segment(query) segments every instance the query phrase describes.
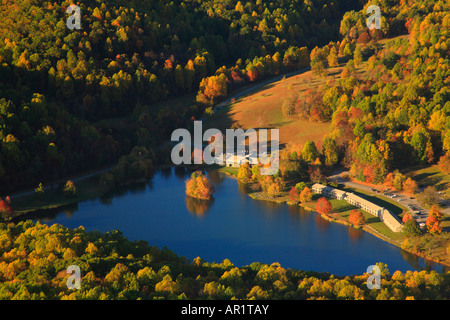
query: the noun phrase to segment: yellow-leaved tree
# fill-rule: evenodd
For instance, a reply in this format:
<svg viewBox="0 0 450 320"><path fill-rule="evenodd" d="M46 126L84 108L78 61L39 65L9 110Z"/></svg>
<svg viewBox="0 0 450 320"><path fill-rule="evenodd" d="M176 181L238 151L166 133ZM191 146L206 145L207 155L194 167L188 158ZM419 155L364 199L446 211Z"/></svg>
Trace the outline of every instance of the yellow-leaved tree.
<svg viewBox="0 0 450 320"><path fill-rule="evenodd" d="M204 200L210 200L214 194L215 190L208 177L200 171L195 171L191 176L191 178L186 181L186 194L191 197Z"/></svg>

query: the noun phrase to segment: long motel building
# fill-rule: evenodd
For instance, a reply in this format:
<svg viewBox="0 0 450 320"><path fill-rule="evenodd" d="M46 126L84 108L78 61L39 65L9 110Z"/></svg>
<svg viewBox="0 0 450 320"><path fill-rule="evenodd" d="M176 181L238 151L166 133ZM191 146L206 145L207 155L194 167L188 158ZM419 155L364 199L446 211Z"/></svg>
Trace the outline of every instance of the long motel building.
<svg viewBox="0 0 450 320"><path fill-rule="evenodd" d="M377 205L371 202L352 193L347 193L344 199L350 204L363 210L377 217L380 217L384 209L384 208Z"/></svg>
<svg viewBox="0 0 450 320"><path fill-rule="evenodd" d="M396 232L400 232L402 229L402 224L396 215L394 215L388 210L352 193L341 190L320 184L316 183L311 188L312 192L340 200L346 200L350 204L363 210L377 217L389 227L392 231Z"/></svg>

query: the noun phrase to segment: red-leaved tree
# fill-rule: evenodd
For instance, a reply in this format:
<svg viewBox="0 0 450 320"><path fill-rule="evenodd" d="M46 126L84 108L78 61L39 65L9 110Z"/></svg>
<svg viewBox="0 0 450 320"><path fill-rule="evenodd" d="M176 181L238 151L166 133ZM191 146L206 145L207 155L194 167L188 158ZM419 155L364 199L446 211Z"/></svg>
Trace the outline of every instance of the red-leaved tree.
<svg viewBox="0 0 450 320"><path fill-rule="evenodd" d="M295 186L293 187L292 187L289 193L289 197L291 201L296 202L300 201L300 195L297 188Z"/></svg>
<svg viewBox="0 0 450 320"><path fill-rule="evenodd" d="M12 214L12 210L8 202L9 201L1 200L0 201L0 215L5 214L10 215Z"/></svg>
<svg viewBox="0 0 450 320"><path fill-rule="evenodd" d="M322 197L318 199L316 207L316 211L320 213L321 214L326 214L330 213L332 209L332 204L324 197Z"/></svg>

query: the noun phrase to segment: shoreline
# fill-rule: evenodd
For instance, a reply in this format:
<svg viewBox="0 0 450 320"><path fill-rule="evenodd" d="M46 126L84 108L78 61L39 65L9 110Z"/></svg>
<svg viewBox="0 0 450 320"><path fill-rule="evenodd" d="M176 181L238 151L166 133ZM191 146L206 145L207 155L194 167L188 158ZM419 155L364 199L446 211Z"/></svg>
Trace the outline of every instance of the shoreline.
<svg viewBox="0 0 450 320"><path fill-rule="evenodd" d="M382 234L378 231L372 227L367 224L361 227L356 227L351 224L347 221L330 217L330 216L317 213L313 208L306 206L304 206L299 203L294 203L290 201L285 200L266 197L260 197L258 191L257 195L250 193L246 193L249 197L255 200L264 201L268 201L280 204L286 203L284 204L290 205L299 206L303 208L307 211L316 213L323 219L332 223L336 223L340 224L357 229L361 229L366 232L374 236L395 246L404 251L414 255L423 259L426 261L436 263L450 268L450 263L435 260L418 253L406 250L400 245L402 245L401 241L391 239L387 236ZM228 176L232 177L238 181L246 183L236 178L236 176L228 172L224 171L219 171L224 173Z"/></svg>
<svg viewBox="0 0 450 320"><path fill-rule="evenodd" d="M92 200L103 196L115 188L130 185L136 183L141 183L146 181L151 178L129 179L117 185L109 186L100 185L99 181L91 182L90 188L91 187L95 188L95 192L88 195L80 195L80 191L77 196L64 198L56 203L47 200L46 204L44 200L42 204L36 204L31 208L15 211L13 204L13 214L4 221L7 222L23 218L25 216L37 213L41 211L58 209L75 204L80 202ZM95 171L88 174L84 174L75 181L81 184L85 183L89 185L91 179L99 179L99 175L113 167L108 167L108 168ZM14 197L12 195L11 197L13 201L19 199L25 201L31 201L23 198L34 196L32 191L27 191L25 192L16 193ZM172 167L171 165L159 165L154 167L154 171ZM53 188L48 187L47 191L54 192L57 196L58 194L57 188L53 187Z"/></svg>
<svg viewBox="0 0 450 320"><path fill-rule="evenodd" d="M231 93L215 106L218 110L230 104L233 99L246 95L271 83L280 81L284 78L289 78L308 71L311 67L305 67L292 71L274 75L266 79L262 79L258 81L248 83L242 87L234 89ZM117 161L112 164L106 165L96 169L89 170L75 174L70 177L60 177L46 183L44 190L54 190L54 185L70 180L74 182L86 181L87 179L95 177L104 172L106 172L113 168L117 163ZM112 188L108 187L106 190L99 192L92 196L80 197L76 197L73 199L65 199L63 203L38 206L36 208L18 211L21 213L9 217L9 221L24 215L33 213L42 210L55 209L82 201L88 200L93 198L100 197L109 191ZM34 188L28 188L26 189L14 191L8 195L11 199L15 199L34 195ZM170 167L174 165L159 165L154 167L154 170ZM136 182L134 179L120 184L121 185L126 185Z"/></svg>
<svg viewBox="0 0 450 320"><path fill-rule="evenodd" d="M365 225L361 227L355 227L347 221L341 219L337 219L326 215L318 214L321 218L331 223L336 223L357 229L361 229L376 237L393 245L404 251L430 262L436 263L450 268L450 263L435 260L416 252L409 251L404 249L401 242L392 239L387 236L382 234L369 225ZM10 222L27 216L40 211L61 208L72 204L97 198L105 194L115 187L109 187L98 194L93 195L89 197L76 198L67 200L62 203L51 205L38 207L15 214L14 214L7 220L4 222ZM306 211L317 213L315 209L308 206L297 203L284 199L279 199L267 197L262 197L259 192L250 193L246 192L247 195L254 200L265 201L281 204L293 205L302 207ZM218 171L243 183L248 184L240 180L232 173L219 169ZM130 180L120 184L120 186L124 186L143 181L143 179L137 180ZM153 169L158 170L175 166L169 165L159 165ZM81 181L93 178L97 175L92 175L81 180Z"/></svg>

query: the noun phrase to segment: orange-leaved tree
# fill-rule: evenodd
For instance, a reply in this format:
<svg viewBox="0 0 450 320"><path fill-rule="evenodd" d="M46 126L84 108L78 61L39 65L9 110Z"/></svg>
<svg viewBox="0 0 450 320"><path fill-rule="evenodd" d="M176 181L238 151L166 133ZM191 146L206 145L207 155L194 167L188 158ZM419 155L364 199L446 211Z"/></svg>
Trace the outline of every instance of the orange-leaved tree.
<svg viewBox="0 0 450 320"><path fill-rule="evenodd" d="M364 225L366 222L366 221L361 211L360 211L356 209L352 210L348 218L348 220L352 225L360 227Z"/></svg>
<svg viewBox="0 0 450 320"><path fill-rule="evenodd" d="M407 178L405 182L403 184L403 188L406 193L412 195L416 193L418 189L418 187L417 182L412 179L413 178Z"/></svg>
<svg viewBox="0 0 450 320"><path fill-rule="evenodd" d="M409 212L405 212L403 216L402 221L404 223L406 223L408 220L413 219L411 214Z"/></svg>
<svg viewBox="0 0 450 320"><path fill-rule="evenodd" d="M303 203L308 202L312 200L312 194L310 188L306 187L301 191L300 196L300 201Z"/></svg>
<svg viewBox="0 0 450 320"><path fill-rule="evenodd" d="M186 181L186 194L194 198L205 200L211 199L215 191L215 190L208 177L200 171L195 171L191 176L191 178Z"/></svg>
<svg viewBox="0 0 450 320"><path fill-rule="evenodd" d="M385 178L383 185L388 188L392 188L394 184L394 175L391 171L391 173L388 173Z"/></svg>
<svg viewBox="0 0 450 320"><path fill-rule="evenodd" d="M434 234L440 234L442 231L441 220L442 222L442 214L439 209L438 205L433 205L429 213L428 217L426 221L426 226L429 233Z"/></svg>

